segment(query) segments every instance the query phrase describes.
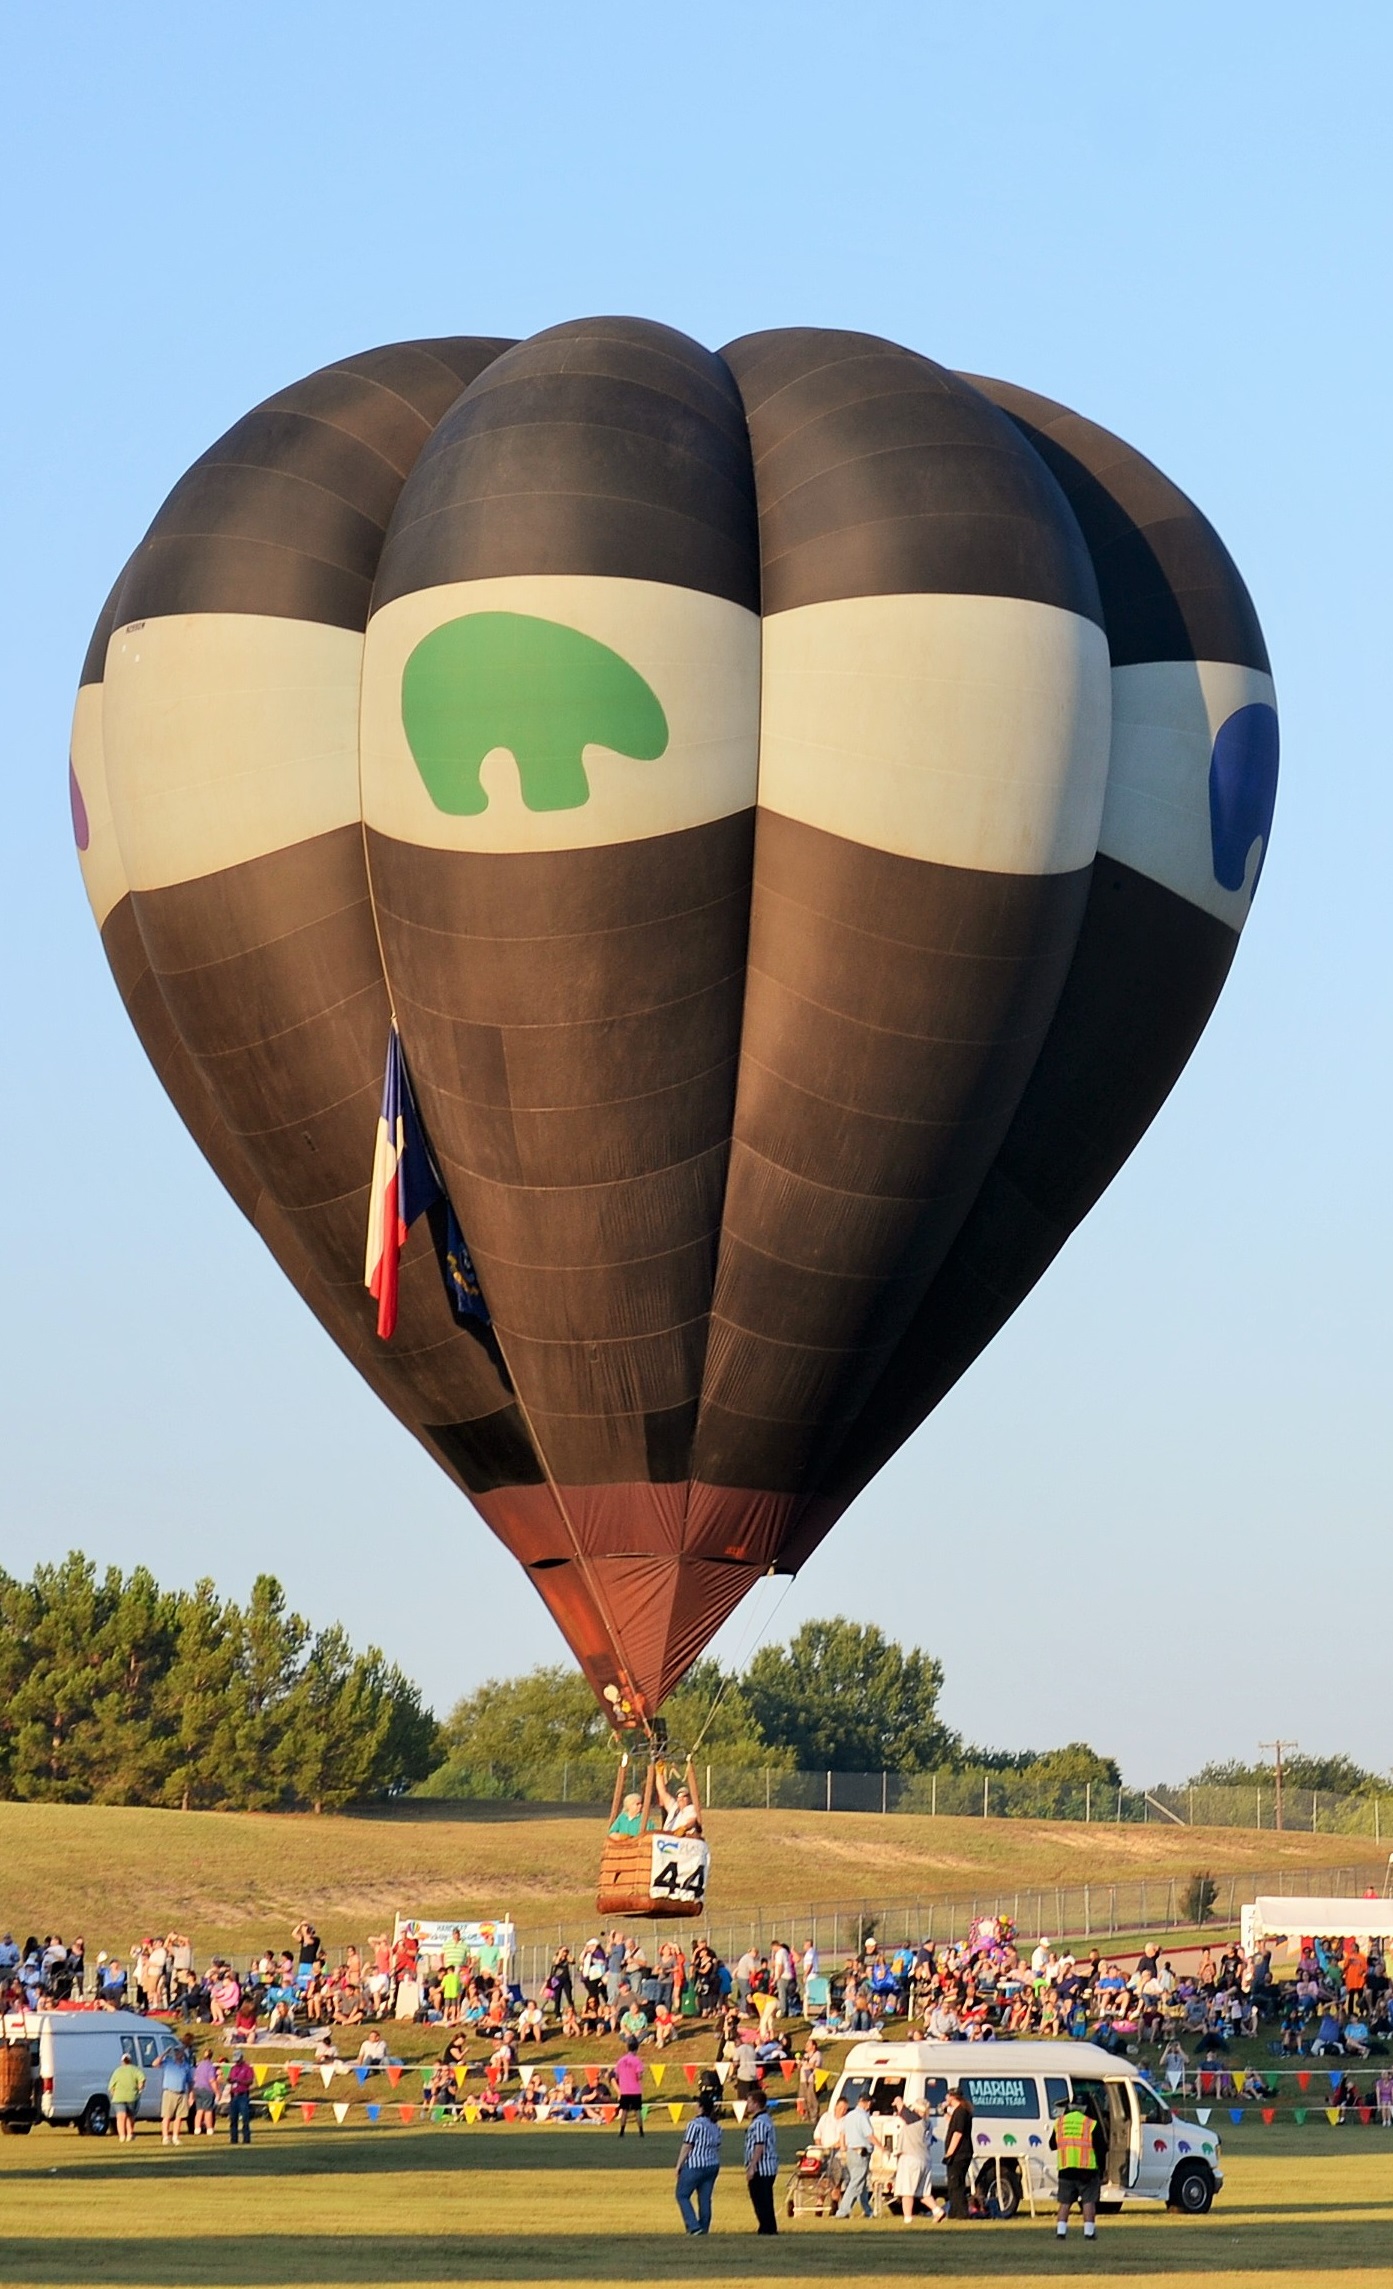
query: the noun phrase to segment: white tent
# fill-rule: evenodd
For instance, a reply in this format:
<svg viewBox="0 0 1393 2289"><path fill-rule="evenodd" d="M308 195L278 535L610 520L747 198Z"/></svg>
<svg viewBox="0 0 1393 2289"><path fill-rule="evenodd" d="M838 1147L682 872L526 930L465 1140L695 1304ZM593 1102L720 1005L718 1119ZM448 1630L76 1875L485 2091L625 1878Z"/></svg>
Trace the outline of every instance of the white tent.
<svg viewBox="0 0 1393 2289"><path fill-rule="evenodd" d="M1393 1898L1268 1896L1244 1905L1241 1911L1241 1944L1249 1953L1261 1942L1274 1936L1334 1938L1393 1939Z"/></svg>

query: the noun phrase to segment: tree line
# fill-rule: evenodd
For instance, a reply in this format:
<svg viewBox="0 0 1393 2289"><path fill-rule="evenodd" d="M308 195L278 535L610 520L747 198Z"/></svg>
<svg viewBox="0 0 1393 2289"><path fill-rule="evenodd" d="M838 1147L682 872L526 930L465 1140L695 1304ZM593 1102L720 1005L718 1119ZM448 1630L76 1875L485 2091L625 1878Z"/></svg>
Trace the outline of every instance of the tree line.
<svg viewBox="0 0 1393 2289"><path fill-rule="evenodd" d="M682 1752L700 1736L702 1757L715 1765L769 1771L948 1773L977 1785L988 1780L996 1806L1057 1817L1090 1787L1099 1797L1122 1786L1117 1764L1081 1742L1044 1752L987 1750L968 1745L939 1713L943 1663L921 1649L901 1647L877 1627L835 1617L807 1622L787 1644L761 1647L742 1674L726 1674L711 1658L699 1662L663 1711L673 1749ZM553 1794L559 1769L575 1767L577 1794L608 1752L609 1728L583 1679L561 1665L506 1679L492 1679L459 1702L441 1728L441 1761L418 1793L445 1798Z"/></svg>
<svg viewBox="0 0 1393 2289"><path fill-rule="evenodd" d="M245 1607L220 1597L209 1579L188 1591L162 1589L142 1566L125 1575L73 1553L60 1565L38 1566L27 1583L0 1572L0 1796L14 1799L215 1809L333 1809L353 1800L397 1792L428 1775L437 1758L437 1724L415 1685L375 1647L356 1654L340 1626L316 1631L288 1607L280 1584L267 1574L257 1578Z"/></svg>
<svg viewBox="0 0 1393 2289"><path fill-rule="evenodd" d="M356 1653L339 1625L317 1631L290 1609L274 1577L258 1576L244 1607L221 1597L208 1579L188 1591L162 1589L147 1569L104 1571L78 1552L19 1583L0 1570L0 1798L212 1809L323 1810L408 1792L448 1799L553 1795L558 1771L575 1768L574 1794L599 1793L615 1757L610 1729L583 1677L563 1663L483 1683L438 1724L416 1685L374 1647ZM957 1775L961 1795L988 1783L992 1809L1042 1817L1075 1817L1090 1790L1096 1813L1123 1783L1115 1760L1078 1741L1045 1751L986 1749L968 1744L940 1715L943 1663L920 1648L904 1648L875 1626L836 1617L806 1622L786 1644L762 1647L739 1675L702 1659L663 1710L675 1752L701 1741L701 1757L724 1769ZM1294 1756L1284 1768L1288 1788L1358 1797L1389 1785L1347 1756ZM1186 1786L1272 1787L1270 1765L1208 1764Z"/></svg>

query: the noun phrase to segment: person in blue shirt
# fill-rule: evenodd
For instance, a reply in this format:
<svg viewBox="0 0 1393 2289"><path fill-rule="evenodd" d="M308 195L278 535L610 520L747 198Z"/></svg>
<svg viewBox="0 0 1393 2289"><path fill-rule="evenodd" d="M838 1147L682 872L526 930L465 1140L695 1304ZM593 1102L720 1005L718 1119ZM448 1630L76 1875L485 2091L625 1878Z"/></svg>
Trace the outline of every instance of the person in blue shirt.
<svg viewBox="0 0 1393 2289"><path fill-rule="evenodd" d="M188 2114L193 2087L194 2069L188 2054L182 2047L176 2046L164 2054L161 2105L162 2144L177 2147Z"/></svg>

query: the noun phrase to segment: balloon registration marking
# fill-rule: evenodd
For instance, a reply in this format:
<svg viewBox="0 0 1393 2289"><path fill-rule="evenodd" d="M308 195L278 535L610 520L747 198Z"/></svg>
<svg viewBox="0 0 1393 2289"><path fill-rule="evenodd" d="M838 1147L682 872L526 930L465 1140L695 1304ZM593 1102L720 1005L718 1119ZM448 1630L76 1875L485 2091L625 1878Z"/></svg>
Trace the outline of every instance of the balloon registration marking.
<svg viewBox="0 0 1393 2289"><path fill-rule="evenodd" d="M591 797L583 750L593 744L639 761L658 760L668 747L669 731L663 708L648 683L621 655L591 636L561 623L512 612L478 612L447 621L420 641L407 659L402 678L402 720L413 757L436 809L454 815L478 815L490 804L481 769L489 754L504 749L514 758L524 805L533 812L578 809Z"/></svg>
<svg viewBox="0 0 1393 2289"><path fill-rule="evenodd" d="M1225 890L1242 891L1254 843L1259 846L1252 886L1255 892L1268 846L1275 805L1278 773L1279 733L1275 709L1261 702L1237 709L1220 726L1214 740L1209 775L1209 809L1214 878Z"/></svg>

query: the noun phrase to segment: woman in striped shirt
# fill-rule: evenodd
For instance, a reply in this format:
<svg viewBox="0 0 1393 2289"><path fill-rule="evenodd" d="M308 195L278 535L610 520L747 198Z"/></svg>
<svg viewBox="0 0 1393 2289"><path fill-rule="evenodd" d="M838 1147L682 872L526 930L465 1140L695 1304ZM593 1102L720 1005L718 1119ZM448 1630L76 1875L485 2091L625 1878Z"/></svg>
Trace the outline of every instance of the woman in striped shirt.
<svg viewBox="0 0 1393 2289"><path fill-rule="evenodd" d="M697 2100L698 2111L688 2124L679 2154L676 2175L676 2198L688 2235L707 2234L710 2228L712 2189L719 2172L722 2129L715 2115L715 2100L704 2092Z"/></svg>

